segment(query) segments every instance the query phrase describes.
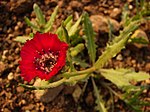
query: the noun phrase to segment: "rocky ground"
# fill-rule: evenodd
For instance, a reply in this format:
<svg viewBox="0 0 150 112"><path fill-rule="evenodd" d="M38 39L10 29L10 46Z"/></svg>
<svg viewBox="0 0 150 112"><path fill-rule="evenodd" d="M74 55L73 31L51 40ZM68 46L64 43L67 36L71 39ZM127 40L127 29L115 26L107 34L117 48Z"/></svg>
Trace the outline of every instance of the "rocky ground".
<svg viewBox="0 0 150 112"><path fill-rule="evenodd" d="M68 86L63 87L57 97L53 99L49 102L42 102L38 100L33 91L28 90L18 85L18 84L23 83L27 83L20 77L20 73L18 61L20 60L20 49L23 44L14 41L15 37L21 35L28 35L32 30L28 27L24 21L24 17L26 16L32 19L36 18L32 8L34 3L38 4L44 12L47 21L52 12L56 5L60 7L57 18L54 28L57 28L61 23L61 21L71 14L72 14L76 21L83 11L87 11L89 13L95 32L97 32L97 38L98 50L97 55L100 55L106 45L108 38L108 31L106 17L111 18L110 20L114 25L114 31L116 35L121 28L120 24L121 20L121 14L123 6L127 3L129 4L129 9L132 15L135 14L135 4L134 0L72 0L17 0L1 0L0 3L0 111L5 112L36 112L72 112L94 112L94 102L95 98L92 92L92 86L90 80L88 84L84 94L77 102L72 96L74 90L79 87L83 87L83 84L78 84L72 87ZM146 46L132 45L127 45L127 48L121 52L114 58L110 61L107 67L115 68L120 67L132 67L137 71L141 70L150 73L150 45ZM115 98L114 112L133 112L126 105L117 98ZM147 23L142 25L141 28L144 34L150 40L150 22ZM146 99L150 101L148 98L150 96L150 92L146 91L144 94ZM150 79L139 84L150 84ZM150 111L150 108L145 108L145 112ZM104 95L108 94L104 88ZM34 84L33 80L30 84Z"/></svg>

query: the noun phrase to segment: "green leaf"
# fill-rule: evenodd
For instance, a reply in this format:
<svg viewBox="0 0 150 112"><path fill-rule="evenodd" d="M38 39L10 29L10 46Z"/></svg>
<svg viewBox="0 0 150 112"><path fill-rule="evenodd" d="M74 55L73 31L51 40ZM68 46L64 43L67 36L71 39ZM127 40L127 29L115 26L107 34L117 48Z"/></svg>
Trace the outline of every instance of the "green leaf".
<svg viewBox="0 0 150 112"><path fill-rule="evenodd" d="M33 37L25 36L17 36L14 40L18 42L24 43L28 40L31 40L32 38Z"/></svg>
<svg viewBox="0 0 150 112"><path fill-rule="evenodd" d="M89 64L85 62L85 60L75 57L72 58L72 63L78 65L79 65L83 68L90 67L90 65Z"/></svg>
<svg viewBox="0 0 150 112"><path fill-rule="evenodd" d="M148 101L144 101L143 99L144 95L143 97L143 93L145 90L149 90L150 88L147 84L147 86L146 85L138 87L138 91L136 91L132 92L134 91L126 92L122 95L123 97L122 101L123 100L124 100L126 104L130 106L130 108L131 108L136 112L143 112L142 109L144 106L150 106L150 103Z"/></svg>
<svg viewBox="0 0 150 112"><path fill-rule="evenodd" d="M34 11L38 20L38 22L41 26L45 24L46 22L43 14L42 11L39 6L35 3L33 6Z"/></svg>
<svg viewBox="0 0 150 112"><path fill-rule="evenodd" d="M67 25L71 20L72 22L73 16L72 15L71 15L67 17L64 22L64 25Z"/></svg>
<svg viewBox="0 0 150 112"><path fill-rule="evenodd" d="M131 38L130 37L129 42L133 43L144 44L149 44L149 41L144 38L146 37L140 37L136 38Z"/></svg>
<svg viewBox="0 0 150 112"><path fill-rule="evenodd" d="M90 59L92 63L93 64L94 64L96 56L96 45L94 41L94 32L92 26L92 24L89 18L89 16L86 12L84 15L84 30L85 36L86 46L88 50L88 53L90 57Z"/></svg>
<svg viewBox="0 0 150 112"><path fill-rule="evenodd" d="M37 28L39 27L35 25L26 17L25 16L25 21L27 24L29 26L34 29L34 30L39 31L41 32L39 28Z"/></svg>
<svg viewBox="0 0 150 112"><path fill-rule="evenodd" d="M58 6L56 6L53 13L52 14L48 22L46 23L45 28L45 32L49 32L51 29L53 25L53 23L56 17L58 10Z"/></svg>
<svg viewBox="0 0 150 112"><path fill-rule="evenodd" d="M109 42L111 42L114 36L113 35L114 27L110 20L108 18L108 24L109 32L108 37L109 35Z"/></svg>
<svg viewBox="0 0 150 112"><path fill-rule="evenodd" d="M63 23L65 27L66 26L67 31L69 31L70 27L71 28L73 20L73 16L71 14L70 17L69 15Z"/></svg>
<svg viewBox="0 0 150 112"><path fill-rule="evenodd" d="M119 36L115 37L113 41L112 40L112 44L107 46L106 49L98 59L94 65L95 68L98 69L102 68L108 61L110 59L113 57L123 49L121 48L124 48L128 40L131 33L137 29L139 25L139 21L136 21L131 23L126 27L124 28L122 32L121 32Z"/></svg>
<svg viewBox="0 0 150 112"><path fill-rule="evenodd" d="M62 41L63 41L63 36L62 38L63 32L62 26L60 26L55 33L57 34L59 39Z"/></svg>
<svg viewBox="0 0 150 112"><path fill-rule="evenodd" d="M122 22L124 27L128 25L130 21L129 17L129 13L128 4L125 4L124 8L123 6L122 17Z"/></svg>
<svg viewBox="0 0 150 112"><path fill-rule="evenodd" d="M84 39L79 35L79 32L76 33L76 34L70 37L71 41L70 44L71 42L71 46L75 46L80 43L84 43Z"/></svg>
<svg viewBox="0 0 150 112"><path fill-rule="evenodd" d="M72 22L72 15L68 16L65 20L65 21L62 22L61 26L57 29L55 33L56 33L61 41L67 40L67 43L70 43L70 38L68 32L68 28L69 30L71 26L70 26ZM66 35L67 37L64 36L64 33L68 35Z"/></svg>
<svg viewBox="0 0 150 112"><path fill-rule="evenodd" d="M78 27L81 21L82 17L81 15L80 17L77 21L68 31L69 36L71 36L75 34L78 29Z"/></svg>
<svg viewBox="0 0 150 112"><path fill-rule="evenodd" d="M61 41L63 41L69 44L70 42L70 40L67 30L63 24L62 24L61 28L60 26L56 33Z"/></svg>
<svg viewBox="0 0 150 112"><path fill-rule="evenodd" d="M148 73L140 71L140 72L129 71L129 73L127 73L124 77L128 79L130 81L134 80L135 81L142 81L150 78L150 75Z"/></svg>
<svg viewBox="0 0 150 112"><path fill-rule="evenodd" d="M70 21L72 21L72 15L71 15L67 17L64 22L62 22L61 26L57 29L55 33L57 34L61 34L62 30L62 23L65 27L66 26L67 32L68 30L66 25L69 24L70 24Z"/></svg>
<svg viewBox="0 0 150 112"><path fill-rule="evenodd" d="M79 44L74 47L70 48L70 53L72 57L74 57L83 50L84 50L84 45L85 44L81 43Z"/></svg>
<svg viewBox="0 0 150 112"><path fill-rule="evenodd" d="M100 111L98 112L107 112L107 109L105 107L104 102L101 95L100 96L99 91L97 87L93 78L92 77L92 82L94 90L95 96L97 98L96 101L97 106L96 109Z"/></svg>
<svg viewBox="0 0 150 112"><path fill-rule="evenodd" d="M73 21L72 19L66 24L66 28L68 32L70 28L71 29Z"/></svg>
<svg viewBox="0 0 150 112"><path fill-rule="evenodd" d="M128 86L132 86L130 82L134 80L135 81L140 81L145 80L150 78L150 75L148 73L142 72L136 72L132 70L128 69L124 69L123 68L119 69L115 69L117 70L111 69L101 69L99 70L102 76L103 76L107 79L111 81L113 83L120 88L126 87Z"/></svg>
<svg viewBox="0 0 150 112"><path fill-rule="evenodd" d="M63 24L62 23L63 36L64 43L65 42L69 44L70 42L70 40L67 30Z"/></svg>

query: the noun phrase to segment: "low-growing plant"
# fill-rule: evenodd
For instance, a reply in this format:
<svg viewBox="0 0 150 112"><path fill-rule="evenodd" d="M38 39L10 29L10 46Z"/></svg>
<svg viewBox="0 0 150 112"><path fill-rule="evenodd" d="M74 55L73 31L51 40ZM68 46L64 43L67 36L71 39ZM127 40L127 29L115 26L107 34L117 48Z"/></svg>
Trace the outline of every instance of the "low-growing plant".
<svg viewBox="0 0 150 112"><path fill-rule="evenodd" d="M141 2L140 13L137 13L134 17L129 17L128 9L124 8L122 19L122 24L123 28L120 32L118 36L113 35L111 31L111 22L108 25L110 29L109 33L109 37L113 37L108 43L104 51L100 56L96 56L97 46L95 42L96 34L93 29L88 13L84 12L78 19L74 24L73 21L73 16L68 16L62 23L60 27L58 27L56 31L53 30L53 26L59 7L58 9L58 5L47 22L40 8L37 4L34 4L33 8L36 15L36 19L35 22L30 21L30 18L25 17L26 24L33 29L36 34L32 33L28 36L19 36L14 40L21 42L25 44L21 51L21 58L20 65L21 75L25 80L29 82L36 77L42 79L41 86L37 86L21 84L20 85L29 89L39 90L44 89L53 88L63 84L64 85L74 85L79 82L88 83L89 78L92 80L93 88L96 100L96 109L101 112L107 112L109 108L107 107L105 102L103 99L103 94L100 94L100 88L96 84L95 80L99 81L101 85L107 89L113 97L112 93L115 95L135 110L140 112L140 106L149 104L145 102L142 103L138 97L142 92L144 90L149 88L148 86L144 87L132 85L130 81L142 81L150 78L149 74L142 71L138 72L128 68L108 69L103 67L108 63L108 61L112 58L116 56L122 49L125 49L126 44L130 42L136 42L140 43L140 40L135 40L130 38L132 33L139 27L141 23L145 22L149 17L150 12L145 8L143 8L146 2ZM117 86L121 91L122 89L122 94L119 94L112 89L109 85L110 83L100 80L103 78L107 79L113 84ZM148 44L144 40L144 44ZM139 3L137 6L139 10Z"/></svg>

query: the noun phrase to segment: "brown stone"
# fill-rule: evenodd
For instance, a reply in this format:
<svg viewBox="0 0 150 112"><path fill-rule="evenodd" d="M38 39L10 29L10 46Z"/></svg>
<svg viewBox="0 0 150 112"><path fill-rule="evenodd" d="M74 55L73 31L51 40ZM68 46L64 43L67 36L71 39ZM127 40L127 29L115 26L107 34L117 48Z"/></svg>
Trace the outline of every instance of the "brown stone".
<svg viewBox="0 0 150 112"><path fill-rule="evenodd" d="M19 86L16 88L17 92L20 92L18 93L24 92L25 89L23 87Z"/></svg>
<svg viewBox="0 0 150 112"><path fill-rule="evenodd" d="M109 20L112 25L113 27L113 32L115 32L119 30L120 28L120 24L114 19L107 17L99 15L92 15L90 18L90 19L92 23L92 25L94 29L94 31L98 32L98 31L106 33L107 32L108 34L109 30L108 22Z"/></svg>

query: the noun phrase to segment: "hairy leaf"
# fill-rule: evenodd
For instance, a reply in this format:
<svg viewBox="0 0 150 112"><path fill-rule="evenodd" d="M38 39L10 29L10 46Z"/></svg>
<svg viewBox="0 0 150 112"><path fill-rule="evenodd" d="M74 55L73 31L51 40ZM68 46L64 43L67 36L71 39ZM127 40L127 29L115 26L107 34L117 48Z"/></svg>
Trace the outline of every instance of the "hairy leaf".
<svg viewBox="0 0 150 112"><path fill-rule="evenodd" d="M144 38L146 37L140 37L138 38L130 38L129 42L134 43L145 44L149 44L149 41Z"/></svg>
<svg viewBox="0 0 150 112"><path fill-rule="evenodd" d="M96 109L100 111L98 112L107 112L107 109L105 107L104 102L101 95L100 96L99 91L97 87L93 78L92 77L92 82L94 90L95 96L97 98L96 101L97 106Z"/></svg>
<svg viewBox="0 0 150 112"><path fill-rule="evenodd" d="M62 22L61 26L56 31L55 33L58 34L58 36L60 40L63 40L63 37L62 36L64 32L64 31L67 31L68 34L68 29L67 29L67 25L70 24L70 21L72 21L72 15L67 17L66 20L64 22ZM63 28L63 27L65 27ZM64 28L66 28L64 29ZM65 30L66 29L66 30ZM68 35L69 36L69 35Z"/></svg>
<svg viewBox="0 0 150 112"><path fill-rule="evenodd" d="M72 63L78 65L79 65L83 68L90 67L90 65L89 64L85 62L86 61L77 57L73 57L72 59Z"/></svg>
<svg viewBox="0 0 150 112"><path fill-rule="evenodd" d="M129 26L125 27L122 32L121 32L119 36L115 37L112 43L106 47L106 49L98 59L94 65L96 69L99 69L103 67L108 61L110 59L113 57L123 49L121 48L124 48L128 40L131 33L137 29L139 25L139 21L134 21L136 22L131 22L133 23L129 24Z"/></svg>
<svg viewBox="0 0 150 112"><path fill-rule="evenodd" d="M123 94L123 100L134 110L136 111L134 112L143 112L142 109L144 106L150 106L150 103L148 101L144 101L143 98L144 97L143 92L146 90L150 89L150 87L148 86L140 86L139 88L138 86L138 91L134 92L133 91L127 92Z"/></svg>
<svg viewBox="0 0 150 112"><path fill-rule="evenodd" d="M67 30L64 25L62 25L63 35L64 42L68 43L69 45L70 41L70 40Z"/></svg>
<svg viewBox="0 0 150 112"><path fill-rule="evenodd" d="M28 40L33 39L31 37L27 36L17 36L14 40L18 42L24 43Z"/></svg>
<svg viewBox="0 0 150 112"><path fill-rule="evenodd" d="M78 27L81 21L82 17L81 15L80 17L76 22L68 31L69 36L71 36L75 34L78 29Z"/></svg>
<svg viewBox="0 0 150 112"><path fill-rule="evenodd" d="M72 27L73 17L71 14L69 17L68 15L68 17L64 22L65 27L66 26L67 31L70 31L68 30Z"/></svg>
<svg viewBox="0 0 150 112"><path fill-rule="evenodd" d="M45 32L49 32L51 29L53 25L53 23L56 17L58 10L58 6L56 6L53 13L52 14L48 22L46 23L45 28Z"/></svg>
<svg viewBox="0 0 150 112"><path fill-rule="evenodd" d="M128 69L124 69L123 68L119 69L101 69L99 70L102 76L103 76L107 79L109 80L116 85L121 88L129 86L131 86L131 83L129 82L134 81L140 81L145 80L150 78L150 75L148 73L142 72L136 72L132 70Z"/></svg>
<svg viewBox="0 0 150 112"><path fill-rule="evenodd" d="M42 11L39 6L35 3L33 6L34 11L38 20L38 22L40 25L44 25L46 22L43 14Z"/></svg>
<svg viewBox="0 0 150 112"><path fill-rule="evenodd" d="M39 27L35 25L28 19L30 18L25 17L25 21L27 24L29 26L35 30L40 32L42 31L38 28Z"/></svg>
<svg viewBox="0 0 150 112"><path fill-rule="evenodd" d="M93 64L94 64L96 56L96 45L94 41L94 32L92 26L92 24L89 18L89 16L86 12L84 15L84 30L85 36L86 46L88 50L88 53L90 57L90 59L92 63Z"/></svg>

